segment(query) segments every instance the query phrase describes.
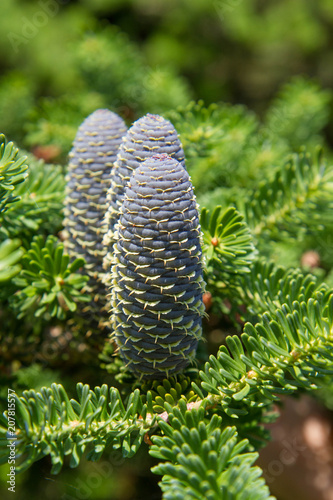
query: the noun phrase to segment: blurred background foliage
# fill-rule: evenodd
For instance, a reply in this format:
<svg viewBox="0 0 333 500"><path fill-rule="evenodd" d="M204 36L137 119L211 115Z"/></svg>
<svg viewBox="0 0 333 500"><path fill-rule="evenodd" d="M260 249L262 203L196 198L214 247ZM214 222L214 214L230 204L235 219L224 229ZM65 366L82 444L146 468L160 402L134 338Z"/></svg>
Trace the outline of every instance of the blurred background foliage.
<svg viewBox="0 0 333 500"><path fill-rule="evenodd" d="M28 153L29 176L17 190L22 199L7 211L0 232L0 252L7 256L9 245L17 252L10 268L22 280L20 256L30 251L32 235L58 234L60 229L66 159L77 129L85 117L96 109L106 107L118 113L130 124L145 113L159 113L172 121L178 131L185 150L187 163L200 205L211 209L217 205L240 207L262 181L273 183L291 153L302 153L304 147L314 158L320 146L328 163L332 166L333 134L332 106L333 72L333 2L329 0L157 0L2 0L0 10L0 132ZM78 340L74 325L63 333L56 321L27 319L20 323L3 309L0 313L0 334L11 332L2 348L6 367L1 366L0 379L13 384L18 391L28 387L37 389L54 381L63 383L69 391L79 381L100 384L101 373ZM68 498L119 499L160 498L157 478L147 471L154 461L144 451L124 465L121 456L110 457L98 464L82 463L75 474L67 468L60 478L50 479L47 459L38 463L27 473L16 479L21 499L46 496L50 499ZM258 247L264 256L286 266L303 266L333 286L333 248L332 225L323 230L275 238L258 239ZM209 347L212 351L226 337L213 313L205 329L210 332ZM332 387L330 382L320 396L332 408ZM8 288L0 290L0 301L7 294L17 292ZM111 375L103 373L103 382L114 381ZM226 329L241 329L232 320ZM5 477L1 476L1 484L6 495ZM225 314L230 313L230 306L224 301ZM106 460L109 465L107 477L104 470Z"/></svg>
<svg viewBox="0 0 333 500"><path fill-rule="evenodd" d="M323 89L333 87L333 6L331 0L278 0L274 2L259 0L99 0L92 2L85 0L3 0L1 7L0 32L1 69L0 92L0 112L2 131L25 147L55 144L59 148L58 155L66 155L78 125L86 115L98 107L111 107L132 121L146 112L162 113L188 103L189 99L202 99L206 104L223 101L244 104L264 117L269 104L280 90L282 99L287 90L280 88L297 74L312 78ZM308 88L300 83L288 95L278 115L272 110L267 117L269 126L295 146L306 139L307 121L293 138L293 122L281 131L281 125L287 112L291 121L300 114L298 107L312 106L318 130L326 126L328 109ZM325 131L332 141L333 130L329 128ZM294 104L288 109L288 100ZM314 118L308 115L309 123Z"/></svg>

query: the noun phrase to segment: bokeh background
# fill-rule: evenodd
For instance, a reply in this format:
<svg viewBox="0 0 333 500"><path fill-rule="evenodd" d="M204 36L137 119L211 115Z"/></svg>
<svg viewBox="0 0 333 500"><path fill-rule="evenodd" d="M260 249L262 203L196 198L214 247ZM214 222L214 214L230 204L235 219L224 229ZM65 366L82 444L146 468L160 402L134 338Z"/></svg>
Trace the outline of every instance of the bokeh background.
<svg viewBox="0 0 333 500"><path fill-rule="evenodd" d="M332 158L333 136L332 103L333 75L333 0L172 0L1 0L0 11L0 130L21 147L50 162L64 164L77 128L84 118L97 108L106 107L120 114L129 123L148 112L162 114L172 119L179 130L190 158L194 150L196 159L190 172L199 197L206 202L223 200L222 182L227 186L234 172L241 187L252 179L243 173L276 161L288 152L298 150L304 142L309 149L321 144L327 157ZM305 398L287 401L281 417L272 429L273 442L261 455L260 462L272 492L280 499L329 500L333 498L332 473L332 393L324 391L316 401ZM75 472L67 468L57 477L50 476L48 460L37 462L30 471L17 478L17 498L120 500L159 499L161 495L157 484L159 479L148 471L153 462L144 448L139 455L125 463L117 452L107 456L98 464L83 462ZM39 381L52 383L57 373L33 366L24 371L22 383L38 388ZM193 125L201 112L200 103L194 114L189 102L200 100L205 104L222 103L220 109L210 108L208 133ZM96 380L84 365L78 374L62 373L61 382L74 386L77 380L100 384L108 380ZM230 167L218 180L208 170L222 158ZM218 344L223 336L211 317L212 342ZM3 500L10 497L6 487L5 467L0 472ZM281 260L300 259L299 252L288 249ZM222 135L221 122L228 124L228 134ZM274 134L274 148L264 148L267 141L271 143ZM332 249L328 249L327 260L332 259ZM262 123L270 133L264 135ZM229 114L224 111L234 104Z"/></svg>
<svg viewBox="0 0 333 500"><path fill-rule="evenodd" d="M246 105L263 116L269 104L285 84L296 76L305 76L314 80L322 89L333 89L333 6L331 0L278 0L271 2L260 0L96 0L92 2L88 0L2 0L0 23L1 78L0 85L0 113L2 130L25 147L55 144L60 149L52 153L66 154L77 126L88 113L101 106L113 107L131 120L147 112L164 112L186 104L191 99L203 99L206 104L222 101Z"/></svg>

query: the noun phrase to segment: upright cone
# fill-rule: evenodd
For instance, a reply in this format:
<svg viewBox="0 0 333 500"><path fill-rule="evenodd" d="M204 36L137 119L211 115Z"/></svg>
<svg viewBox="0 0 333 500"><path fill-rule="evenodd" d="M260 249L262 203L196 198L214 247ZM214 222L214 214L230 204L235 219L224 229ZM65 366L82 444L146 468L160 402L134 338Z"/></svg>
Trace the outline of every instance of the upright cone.
<svg viewBox="0 0 333 500"><path fill-rule="evenodd" d="M144 162L135 170L126 189L118 226L115 235L116 239L114 264L112 268L112 304L114 337L119 348L121 356L131 371L140 378L164 378L180 372L194 359L198 341L201 336L201 322L204 309L202 298L203 290L203 280L201 244L201 233L196 202L188 173L178 161L164 154L154 156Z"/></svg>
<svg viewBox="0 0 333 500"><path fill-rule="evenodd" d="M113 245L115 240L114 235L114 231L115 225L118 221L120 208L124 197L126 187L132 174L142 162L156 154L161 154L165 153L177 160L185 167L185 163L184 152L176 130L170 122L159 115L147 114L133 123L124 137L119 149L118 155L111 174L111 185L107 197L109 205L105 217L105 222L107 226L107 232L103 241L108 250L104 259L104 268L106 272L105 283L110 287L110 283L107 281L112 261Z"/></svg>
<svg viewBox="0 0 333 500"><path fill-rule="evenodd" d="M104 220L104 216L107 209L106 195L110 182L110 175L122 138L126 131L126 126L123 120L116 114L106 109L99 109L86 118L79 128L69 157L70 161L68 170L65 205L65 218L64 223L65 247L72 258L83 257L87 263L85 270L89 276L89 280L86 290L93 295L93 301L85 307L82 312L94 318L97 323L107 322L109 308L106 297L107 291L102 282L103 269L102 265L105 252L105 248L102 243L103 237L107 230Z"/></svg>

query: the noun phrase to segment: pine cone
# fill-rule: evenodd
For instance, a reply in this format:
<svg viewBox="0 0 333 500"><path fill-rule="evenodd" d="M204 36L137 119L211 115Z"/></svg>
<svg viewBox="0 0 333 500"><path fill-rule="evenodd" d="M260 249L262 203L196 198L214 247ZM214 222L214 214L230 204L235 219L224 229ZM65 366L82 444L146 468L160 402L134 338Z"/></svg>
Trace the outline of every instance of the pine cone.
<svg viewBox="0 0 333 500"><path fill-rule="evenodd" d="M107 207L106 195L110 184L110 173L114 163L122 137L126 131L126 126L123 120L116 114L106 109L99 109L86 118L79 128L70 155L70 160L67 178L64 225L65 229L65 247L72 258L83 257L87 263L85 270L90 278L85 291L93 295L93 300L82 312L87 313L89 317L94 317L98 323L108 318L107 311L106 289L101 280L103 273L102 264L105 251L102 241L107 229L104 221L104 217Z"/></svg>
<svg viewBox="0 0 333 500"><path fill-rule="evenodd" d="M177 160L185 167L185 161L184 152L176 130L169 121L158 115L147 114L147 115L134 122L124 137L118 153L117 158L111 173L111 186L108 192L107 197L109 204L105 217L105 222L108 229L103 241L108 250L103 266L106 271L105 280L105 285L111 286L107 279L111 267L112 261L113 245L115 241L114 231L115 225L118 221L120 208L124 197L125 189L133 172L144 160L153 156L153 155L165 153Z"/></svg>
<svg viewBox="0 0 333 500"><path fill-rule="evenodd" d="M164 378L180 372L194 359L198 341L201 336L201 320L204 310L202 298L203 290L203 280L201 243L201 233L196 202L188 173L180 163L166 154L160 154L146 160L135 171L126 190L116 234L117 240L114 246L115 259L112 269L112 303L114 336L122 358L133 373L142 378Z"/></svg>

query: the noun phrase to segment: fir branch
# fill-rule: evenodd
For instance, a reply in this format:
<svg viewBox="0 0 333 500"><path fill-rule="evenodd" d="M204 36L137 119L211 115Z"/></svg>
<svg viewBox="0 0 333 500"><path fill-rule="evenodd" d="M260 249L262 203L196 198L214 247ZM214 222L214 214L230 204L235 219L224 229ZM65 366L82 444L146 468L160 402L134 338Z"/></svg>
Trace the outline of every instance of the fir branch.
<svg viewBox="0 0 333 500"><path fill-rule="evenodd" d="M152 436L153 445L150 450L150 455L166 461L154 467L152 472L164 475L160 485L164 494L162 499L169 500L181 500L185 498L217 500L227 498L231 500L258 500L271 499L268 488L261 477L261 470L253 465L257 457L257 453L247 453L247 440L238 441L235 427L227 427L222 430L222 418L214 414L209 423L205 418L205 408L188 410L185 401L179 401L179 408L169 406L169 419L168 424L160 419L158 423L165 436Z"/></svg>
<svg viewBox="0 0 333 500"><path fill-rule="evenodd" d="M242 106L231 106L225 103L219 105L211 104L206 108L202 100L197 103L192 102L176 111L168 111L167 116L174 124L180 134L186 157L186 164L196 190L196 194L199 198L205 191L210 193L216 188L238 185L236 187L247 186L262 175L263 169L268 170L288 152L286 145L277 138L267 133L267 129L261 126L254 114Z"/></svg>
<svg viewBox="0 0 333 500"><path fill-rule="evenodd" d="M304 274L300 269L287 269L281 266L277 266L272 262L268 262L260 260L254 263L249 274L243 276L242 287L238 291L242 299L242 303L245 304L252 314L259 315L268 312L273 316L275 315L277 308L281 308L285 302L291 308L294 301L300 302L309 300L315 292L320 291L325 294L329 291L328 285L319 282L318 278L311 274Z"/></svg>
<svg viewBox="0 0 333 500"><path fill-rule="evenodd" d="M165 402L168 413L152 416L152 398L148 391L147 396L147 404L143 405L138 388L131 394L125 407L117 389L104 386L90 390L88 385L77 384L78 400L70 399L61 384L52 384L51 388L43 388L38 392L32 390L24 391L21 398L16 397L15 407L17 428L16 437L16 458L19 464L15 470L20 473L45 456L49 455L52 463L52 473L59 473L67 456L71 467L77 467L84 454L88 460L97 461L106 448L121 449L124 457L131 457L137 452L147 431L156 430L157 420L166 437L152 437L154 444L150 453L158 458L169 459L173 455L176 462L173 468L168 464L161 464L155 468L154 472L170 475L173 470L176 479L171 482L171 492L168 478L163 478L162 488L166 491L166 495L174 493L173 487L188 488L191 484L197 494L205 490L209 498L222 498L218 494L225 491L230 476L236 475L237 479L231 498L239 498L240 491L247 488L250 481L255 481L256 495L268 492L261 479L259 481L260 469L251 467L257 455L253 453L247 453L248 440L238 441L235 428L221 428L221 418L215 414L209 422L204 420L206 411L204 402L188 403L184 400L178 401L179 409ZM0 417L0 464L8 461L7 436L8 424L6 414ZM181 480L189 476L190 481L177 483L178 472L183 466L188 474L181 473ZM174 446L174 442L180 446L183 439L182 456ZM209 493L209 488L213 488L214 496ZM267 495L252 498L267 498Z"/></svg>
<svg viewBox="0 0 333 500"><path fill-rule="evenodd" d="M205 277L207 294L204 299L211 300L215 311L219 314L224 313L237 324L235 314L239 314L239 307L243 306L246 302L242 288L246 277L249 274L257 254L253 241L253 237L242 215L233 206L223 210L219 205L210 213L205 207L201 211L201 217L200 221L203 234L203 253L205 265Z"/></svg>
<svg viewBox="0 0 333 500"><path fill-rule="evenodd" d="M258 188L251 192L243 202L243 212L247 221L257 238L264 236L278 240L286 236L296 236L303 232L318 232L326 226L333 227L333 166L326 164L322 157L321 150L313 160L310 155L304 152L291 156L284 166L277 171L274 179L270 182L263 181Z"/></svg>
<svg viewBox="0 0 333 500"><path fill-rule="evenodd" d="M0 134L0 215L2 216L7 209L9 204L18 201L17 190L13 191L19 184L23 182L27 175L26 171L28 167L26 163L26 157L20 157L18 154L19 151L12 142L7 143L4 135Z"/></svg>
<svg viewBox="0 0 333 500"><path fill-rule="evenodd" d="M148 398L152 403L152 408L155 413L163 414L167 410L167 405L176 406L180 400L183 400L190 405L199 398L193 390L191 386L191 379L183 374L179 374L178 376L170 379L147 381L140 383L140 388L142 395L143 402L147 402ZM149 391L149 397L147 395Z"/></svg>
<svg viewBox="0 0 333 500"><path fill-rule="evenodd" d="M15 190L20 197L20 201L8 209L4 215L3 221L3 225L0 229L0 236L2 232L6 237L26 236L31 240L31 235L46 229L51 233L61 227L61 213L63 206L65 183L64 177L61 166L45 164L42 160L37 160L29 156L28 161L29 167L28 178Z"/></svg>
<svg viewBox="0 0 333 500"><path fill-rule="evenodd" d="M71 263L68 255L64 253L63 244L50 234L45 243L42 236L36 236L32 241L31 246L22 259L23 268L18 276L14 279L14 283L19 289L11 300L12 307L19 312L18 317L21 318L27 315L33 314L37 317L43 316L64 319L68 310L74 312L77 308L77 302L88 302L91 298L82 294L81 290L89 278L75 272L85 264L84 258L76 259Z"/></svg>
<svg viewBox="0 0 333 500"><path fill-rule="evenodd" d="M249 228L245 222L243 216L233 207L228 208L223 211L221 206L217 206L211 215L205 207L201 211L201 216L200 221L203 234L203 252L207 261L206 268L211 266L221 274L236 274L249 273L251 265L256 255L256 251L253 243L253 239Z"/></svg>
<svg viewBox="0 0 333 500"><path fill-rule="evenodd" d="M268 313L263 315L261 323L245 325L242 341L236 336L227 338L228 349L223 345L216 356L211 356L200 376L202 380L201 384L192 383L192 387L201 400L195 400L194 393L189 393L190 402L180 394L179 387L173 392L171 384L158 390L165 401L159 401L149 390L144 404L137 388L130 396L125 409L116 389L104 387L92 391L86 386L78 385L79 401L69 401L62 387L55 385L38 393L27 391L17 401L17 419L18 423L17 442L18 458L23 459L19 471L24 469L43 456L50 454L54 472L59 472L65 455L72 455L71 465L76 467L84 451L89 451L87 459L97 460L106 446L112 445L117 448L122 448L124 456L132 456L138 449L145 433L156 428L153 412L162 408L167 410L160 415L160 419L173 425L173 415L179 416L171 406L177 402L182 410L192 410L194 416L186 417L186 425L191 429L191 423L198 413L202 421L206 410L214 408L216 412L223 412L230 417L240 417L239 421L248 414L258 414L258 409L268 408L281 394L289 394L301 388L314 390L326 375L333 373L332 362L333 292L324 294L318 290L307 301L285 304L275 311L274 317ZM155 437L156 453L173 462L176 468L161 465L155 470L160 473L175 476L175 483L168 476L164 481L164 490L174 492L172 484L186 491L188 483L182 483L187 475L178 476L180 456L175 459L173 445L169 437L168 446L164 446L166 442ZM253 478L254 471L246 469L246 460L243 455L237 463L220 472L228 477L242 475ZM196 457L193 463L185 458L181 465L190 467L194 477L198 472ZM199 462L207 451L203 444L205 440L194 437L200 449ZM198 477L190 483L196 488L211 488ZM191 446L193 434L188 429L184 432L187 446ZM5 443L7 425L4 418L0 445ZM253 428L253 422L244 420L245 427ZM218 452L223 456L224 447L216 444ZM160 422L160 428L167 434L168 427ZM210 425L214 427L216 419L213 415ZM178 435L173 429L172 435L176 440ZM4 451L1 460L7 460ZM213 482L214 475L208 475ZM189 449L183 446L182 452Z"/></svg>
<svg viewBox="0 0 333 500"><path fill-rule="evenodd" d="M42 388L39 393L32 390L24 391L21 398L16 397L16 418L18 429L16 435L16 449L17 459L21 463L16 467L17 473L25 470L44 456L50 455L52 466L52 473L56 474L61 470L65 457L70 455L70 467L77 467L83 454L86 453L87 459L95 461L99 459L106 447L121 448L124 457L132 457L141 445L144 435L155 423L155 417L151 416L151 404L143 405L138 388L131 394L125 407L117 388L109 388L105 385L91 390L88 385L78 384L77 388L78 400L70 400L64 388L59 384L52 384L51 388ZM8 423L6 417L2 417L0 429L0 463L5 463L8 457L7 436Z"/></svg>
<svg viewBox="0 0 333 500"><path fill-rule="evenodd" d="M277 394L290 394L301 388L311 390L316 388L325 375L333 374L332 358L333 338L333 293L324 293L317 291L306 301L299 302L295 301L290 305L284 303L281 308L277 308L274 315L267 313L263 314L262 321L255 326L249 323L245 325L241 340L236 336L226 338L228 348L224 346L220 347L217 357L211 355L200 375L202 379L201 388L193 382L193 387L201 398L205 397L203 390L211 401L220 405L227 415L236 418L240 415L246 415L252 408L268 406L278 398Z"/></svg>

